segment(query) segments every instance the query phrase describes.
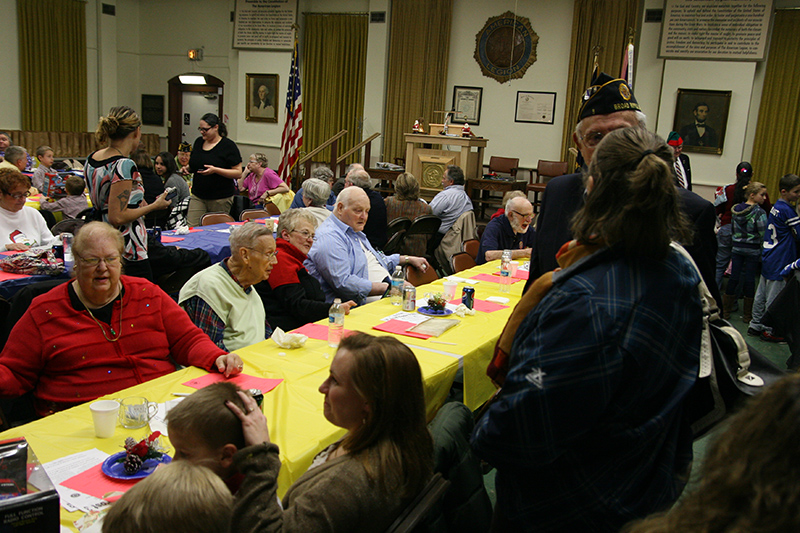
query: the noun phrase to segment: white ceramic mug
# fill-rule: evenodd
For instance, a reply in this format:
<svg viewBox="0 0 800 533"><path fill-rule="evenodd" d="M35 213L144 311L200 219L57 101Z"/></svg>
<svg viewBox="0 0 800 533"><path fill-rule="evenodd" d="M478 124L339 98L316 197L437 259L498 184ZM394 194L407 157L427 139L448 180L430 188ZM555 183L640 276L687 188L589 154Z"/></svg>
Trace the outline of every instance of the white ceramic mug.
<svg viewBox="0 0 800 533"><path fill-rule="evenodd" d="M115 400L100 400L90 404L90 412L91 410L96 436L99 438L109 438L114 435L118 414L120 407L120 403Z"/></svg>

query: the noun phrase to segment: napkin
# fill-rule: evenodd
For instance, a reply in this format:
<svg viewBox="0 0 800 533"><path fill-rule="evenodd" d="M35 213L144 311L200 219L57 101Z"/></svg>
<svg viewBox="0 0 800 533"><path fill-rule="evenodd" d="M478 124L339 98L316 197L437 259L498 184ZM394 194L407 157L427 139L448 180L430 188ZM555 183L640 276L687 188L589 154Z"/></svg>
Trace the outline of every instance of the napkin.
<svg viewBox="0 0 800 533"><path fill-rule="evenodd" d="M299 348L303 346L308 339L308 336L297 333L287 333L277 326L271 335L271 339L282 348L289 349Z"/></svg>

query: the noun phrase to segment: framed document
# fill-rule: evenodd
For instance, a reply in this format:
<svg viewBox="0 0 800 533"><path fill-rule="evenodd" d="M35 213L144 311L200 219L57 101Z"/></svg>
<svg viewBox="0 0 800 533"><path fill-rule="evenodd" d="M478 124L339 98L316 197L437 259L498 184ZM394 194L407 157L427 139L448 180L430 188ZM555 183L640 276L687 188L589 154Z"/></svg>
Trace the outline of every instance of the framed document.
<svg viewBox="0 0 800 533"><path fill-rule="evenodd" d="M482 88L476 87L454 86L453 101L452 108L454 112L451 122L461 124L468 123L471 125L479 125L481 109L482 92Z"/></svg>
<svg viewBox="0 0 800 533"><path fill-rule="evenodd" d="M554 112L556 96L556 92L538 92L518 91L517 96L515 118L515 122L554 124Z"/></svg>
<svg viewBox="0 0 800 533"><path fill-rule="evenodd" d="M275 74L246 74L246 121L253 122L268 122L277 123L277 110L275 106L279 75Z"/></svg>

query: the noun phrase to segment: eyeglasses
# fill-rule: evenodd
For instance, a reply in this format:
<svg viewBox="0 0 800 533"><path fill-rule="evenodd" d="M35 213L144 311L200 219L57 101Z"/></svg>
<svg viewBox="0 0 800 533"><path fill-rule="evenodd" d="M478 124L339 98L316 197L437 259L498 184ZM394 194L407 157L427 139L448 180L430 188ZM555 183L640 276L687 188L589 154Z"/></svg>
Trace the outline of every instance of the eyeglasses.
<svg viewBox="0 0 800 533"><path fill-rule="evenodd" d="M278 254L278 250L275 250L273 253L269 254L257 249L248 247L244 247L247 248L247 249L265 256L267 260L268 261L272 261L273 259L277 259Z"/></svg>
<svg viewBox="0 0 800 533"><path fill-rule="evenodd" d="M120 262L121 258L120 256L116 256L101 258L83 258L75 254L82 263L88 266L93 268L97 268L100 262L104 262L108 266L117 266Z"/></svg>
<svg viewBox="0 0 800 533"><path fill-rule="evenodd" d="M309 239L309 238L314 241L316 241L315 233L312 233L306 230L301 231L295 230L293 230L289 233L296 233L300 235L305 239Z"/></svg>
<svg viewBox="0 0 800 533"><path fill-rule="evenodd" d="M30 191L27 191L23 193L19 193L9 194L14 200L21 200L19 199L30 197L31 195Z"/></svg>
<svg viewBox="0 0 800 533"><path fill-rule="evenodd" d="M583 137L582 135L581 140L589 147L596 147L605 136L607 134L600 132L592 132Z"/></svg>
<svg viewBox="0 0 800 533"><path fill-rule="evenodd" d="M511 212L515 214L524 219L531 219L531 221L533 217L533 213L527 214L523 214L517 211L513 210L508 210Z"/></svg>
<svg viewBox="0 0 800 533"><path fill-rule="evenodd" d="M200 133L205 133L214 128L212 127L205 128L201 127L198 127L198 131L202 132Z"/></svg>

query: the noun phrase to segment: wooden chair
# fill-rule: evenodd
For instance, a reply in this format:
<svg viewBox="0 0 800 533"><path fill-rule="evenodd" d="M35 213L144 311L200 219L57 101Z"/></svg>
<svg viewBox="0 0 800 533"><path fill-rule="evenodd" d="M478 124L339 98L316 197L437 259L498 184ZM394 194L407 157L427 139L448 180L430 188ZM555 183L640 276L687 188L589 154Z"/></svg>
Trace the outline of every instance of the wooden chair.
<svg viewBox="0 0 800 533"><path fill-rule="evenodd" d="M417 496L397 518L391 526L386 531L386 533L393 533L413 531L416 526L426 517L445 494L451 482L444 478L441 473L435 473L427 484Z"/></svg>
<svg viewBox="0 0 800 533"><path fill-rule="evenodd" d="M480 246L480 241L477 239L468 239L462 243L462 251L468 253L473 259L473 260L477 261L477 256Z"/></svg>
<svg viewBox="0 0 800 533"><path fill-rule="evenodd" d="M264 209L268 212L270 216L276 216L281 214L280 210L274 203L270 202L264 205Z"/></svg>
<svg viewBox="0 0 800 533"><path fill-rule="evenodd" d="M400 245L403 241L405 237L406 229L400 229L394 232L388 240L383 249L384 254L389 255L399 253Z"/></svg>
<svg viewBox="0 0 800 533"><path fill-rule="evenodd" d="M555 161L539 160L537 168L537 183L528 183L527 192L534 194L534 198L532 203L534 212L538 214L538 208L541 203L539 194L544 192L548 181L554 177L564 175L569 172L569 167L567 162Z"/></svg>
<svg viewBox="0 0 800 533"><path fill-rule="evenodd" d="M431 214L429 215L421 215L414 219L408 229L406 230L404 239L400 246L401 252L408 254L408 250L405 249L404 244L406 238L412 235L424 235L428 237L427 242L430 243L430 237L436 234L441 224L441 219L435 215Z"/></svg>
<svg viewBox="0 0 800 533"><path fill-rule="evenodd" d="M213 212L211 213L207 213L202 216L200 225L204 226L222 223L227 222L235 222L234 218L227 213L219 212Z"/></svg>
<svg viewBox="0 0 800 533"><path fill-rule="evenodd" d="M476 263L469 253L465 252L460 252L453 255L450 259L452 269L455 274L459 272L476 266Z"/></svg>
<svg viewBox="0 0 800 533"><path fill-rule="evenodd" d="M263 209L245 209L240 213L239 217L239 221L251 220L254 219L267 218L271 216L269 212Z"/></svg>
<svg viewBox="0 0 800 533"><path fill-rule="evenodd" d="M512 158L496 156L491 156L488 168L490 173L509 174L512 178L516 178L516 174L519 166L519 158Z"/></svg>
<svg viewBox="0 0 800 533"><path fill-rule="evenodd" d="M406 267L406 280L416 287L436 281L439 277L434 267L430 267L423 272L412 266Z"/></svg>
<svg viewBox="0 0 800 533"><path fill-rule="evenodd" d="M405 217L398 217L393 220L388 224L387 229L387 237L391 238L395 233L401 230L405 231L410 227L412 222L409 218Z"/></svg>

